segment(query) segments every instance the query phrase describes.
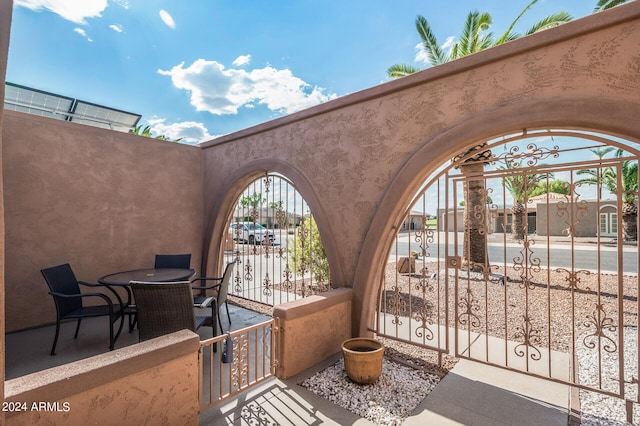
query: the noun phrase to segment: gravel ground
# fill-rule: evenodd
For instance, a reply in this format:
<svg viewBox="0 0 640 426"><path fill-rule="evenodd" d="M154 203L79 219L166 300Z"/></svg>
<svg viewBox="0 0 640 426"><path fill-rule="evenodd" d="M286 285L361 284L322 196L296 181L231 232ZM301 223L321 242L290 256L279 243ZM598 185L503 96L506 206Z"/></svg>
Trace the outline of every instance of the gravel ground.
<svg viewBox="0 0 640 426"><path fill-rule="evenodd" d="M428 394L434 389L441 379L440 375L409 367L389 360L385 358L381 375L376 383L369 385L360 385L351 381L344 370L344 360L340 360L335 364L319 372L302 382L301 386L358 415L371 421L377 425L399 425Z"/></svg>
<svg viewBox="0 0 640 426"><path fill-rule="evenodd" d="M628 384L637 374L638 279L634 276L624 276L620 281L616 275L590 273L585 271L572 276L569 272L554 270L529 271L528 276L522 277L522 272L513 268L492 268L493 282L485 283L478 274L459 271L460 295L456 300L453 287L449 289L449 324L455 323L455 301L458 301L458 327L470 326L473 331L511 340L522 340L521 330L529 328L531 344L539 348L547 348L568 353L573 346L578 360L578 373L581 384L592 383L598 372L598 351L588 348L601 336L601 347L603 388L611 390L616 383L618 361L603 349L608 337L617 342L617 328L606 327L610 320L616 325L619 318L625 330L624 344L627 398L635 398L637 386ZM421 312L428 313L430 324L445 323L444 305L445 301L444 276L433 272L438 270L435 264L422 264L419 259L417 269L427 266L428 286L419 288L420 275L397 274L394 262L388 265L386 276L386 287L383 292L387 312L406 317ZM441 377L455 365L456 360L445 355L439 368L436 353L392 340L384 339L387 361L395 360L400 364L416 366L426 373ZM625 425L624 400L582 390L579 392L583 423L591 425ZM236 303L271 316L273 307L231 297ZM502 286L498 277L506 275L506 285ZM634 424L640 424L637 407ZM422 288L427 296L423 298ZM466 326L459 321L466 321Z"/></svg>

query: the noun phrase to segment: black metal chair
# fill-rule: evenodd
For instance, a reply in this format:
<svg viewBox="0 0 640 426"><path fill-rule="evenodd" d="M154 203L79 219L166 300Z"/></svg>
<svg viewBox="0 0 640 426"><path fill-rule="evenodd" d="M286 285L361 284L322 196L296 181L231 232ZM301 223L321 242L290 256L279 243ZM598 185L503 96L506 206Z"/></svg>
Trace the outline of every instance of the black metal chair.
<svg viewBox="0 0 640 426"><path fill-rule="evenodd" d="M217 320L220 327L220 331L223 332L222 322L220 316L220 308L224 303L230 325L231 321L227 300L228 290L236 260L227 264L222 277L202 277L192 280L191 283L214 281L217 284L197 286L192 285L192 290L199 290L201 293L193 297L193 303L198 307L211 307L211 324L215 331L215 321ZM215 290L215 296L207 296L207 290Z"/></svg>
<svg viewBox="0 0 640 426"><path fill-rule="evenodd" d="M189 269L191 261L191 254L156 254L155 259L155 269Z"/></svg>
<svg viewBox="0 0 640 426"><path fill-rule="evenodd" d="M113 351L115 343L121 332L124 324L124 312L125 306L117 292L107 285L89 283L77 280L70 265L66 263L58 266L42 269L41 272L50 289L49 293L53 296L57 311L55 335L50 355L55 355L55 349L59 335L61 320L77 319L77 324L74 339L77 338L82 318L90 317L109 316L109 349ZM79 285L95 288L107 289L116 297L117 303L114 303L110 297L100 292L82 293ZM84 298L97 298L105 300L106 304L91 306L84 306L83 302ZM114 335L113 325L118 319L122 319L116 335Z"/></svg>
<svg viewBox="0 0 640 426"><path fill-rule="evenodd" d="M143 341L184 329L188 329L195 332L204 322L204 318L196 319L190 281L174 282L149 282L131 281L131 288L136 302L139 337L139 341Z"/></svg>

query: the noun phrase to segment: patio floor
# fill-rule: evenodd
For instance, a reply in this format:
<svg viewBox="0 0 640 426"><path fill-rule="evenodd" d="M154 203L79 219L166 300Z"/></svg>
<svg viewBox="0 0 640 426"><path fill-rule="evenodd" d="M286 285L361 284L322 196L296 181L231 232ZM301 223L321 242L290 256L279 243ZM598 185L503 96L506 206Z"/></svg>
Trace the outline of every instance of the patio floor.
<svg viewBox="0 0 640 426"><path fill-rule="evenodd" d="M77 339L72 338L77 324L74 320L62 323L55 356L49 355L55 332L55 325L36 328L5 335L5 380L11 379L42 370L108 352L109 341L108 337L107 318L84 318ZM265 321L268 317L240 307L229 304L230 312L232 318L231 331L241 329ZM121 334L116 343L115 348L121 348L138 343L138 329L129 334L125 317L125 325ZM205 326L198 330L201 340L213 337L212 328ZM229 330L229 325L224 306L221 311L222 324L225 331Z"/></svg>
<svg viewBox="0 0 640 426"><path fill-rule="evenodd" d="M475 363L461 360L405 421L404 425L442 424L447 425L461 424L472 425L499 424L540 425L567 425L569 421L568 411L569 395L568 387ZM238 425L261 424L296 425L365 425L373 423L299 386L302 381L337 361L341 355L336 355L288 380L270 379L228 401L213 407L200 415L200 425L234 424ZM6 335L6 380L30 373L106 352L108 345L106 330L106 318L84 319L77 341L73 339L75 322L63 323L55 357L49 354L55 327L51 326L23 331ZM269 317L240 307L229 304L233 321L231 329L236 330L262 322ZM116 349L137 343L138 339L137 331L130 333L125 329L117 341ZM212 336L212 328L202 327L199 331L202 340ZM227 330L226 314L222 312L223 327Z"/></svg>

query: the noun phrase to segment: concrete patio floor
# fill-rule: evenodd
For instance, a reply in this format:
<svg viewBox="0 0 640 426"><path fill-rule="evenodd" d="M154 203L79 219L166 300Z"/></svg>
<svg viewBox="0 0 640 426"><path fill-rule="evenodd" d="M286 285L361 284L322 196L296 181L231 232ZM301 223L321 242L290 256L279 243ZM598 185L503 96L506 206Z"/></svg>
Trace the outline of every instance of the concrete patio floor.
<svg viewBox="0 0 640 426"><path fill-rule="evenodd" d="M565 386L473 362L461 360L405 421L403 425L535 425L567 425L569 421L570 389ZM305 379L338 361L342 355L336 355L288 380L270 379L228 401L213 407L200 415L200 425L221 425L225 424L244 425L367 425L371 422L311 392L299 385ZM106 352L108 341L105 319L90 319L83 322L78 340L72 339L76 323L70 322L63 325L55 357L48 355L55 329L53 325L6 335L6 380ZM232 331L262 322L268 318L263 315L231 304ZM130 334L125 328L116 345L116 349L138 342L137 330ZM212 336L211 327L203 327L198 331L203 340ZM223 326L226 331L229 325L223 308Z"/></svg>

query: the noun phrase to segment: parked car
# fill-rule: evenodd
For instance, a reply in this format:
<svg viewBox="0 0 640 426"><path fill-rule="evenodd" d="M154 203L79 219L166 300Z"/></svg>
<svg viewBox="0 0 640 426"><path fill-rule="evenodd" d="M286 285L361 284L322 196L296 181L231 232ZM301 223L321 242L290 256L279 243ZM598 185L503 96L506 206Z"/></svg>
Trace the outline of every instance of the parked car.
<svg viewBox="0 0 640 426"><path fill-rule="evenodd" d="M251 244L264 244L268 238L273 245L275 239L275 234L260 224L252 222L233 222L229 228L229 233L233 235L233 240Z"/></svg>

